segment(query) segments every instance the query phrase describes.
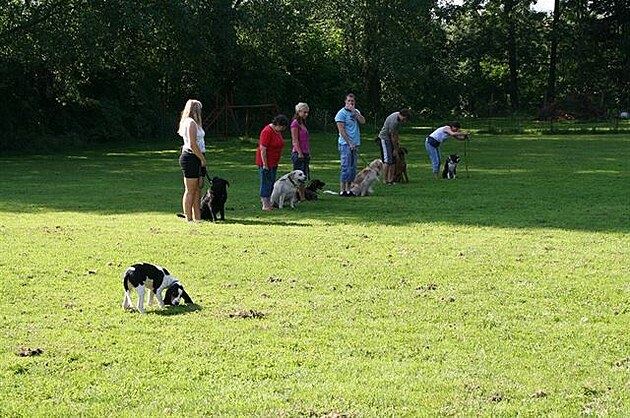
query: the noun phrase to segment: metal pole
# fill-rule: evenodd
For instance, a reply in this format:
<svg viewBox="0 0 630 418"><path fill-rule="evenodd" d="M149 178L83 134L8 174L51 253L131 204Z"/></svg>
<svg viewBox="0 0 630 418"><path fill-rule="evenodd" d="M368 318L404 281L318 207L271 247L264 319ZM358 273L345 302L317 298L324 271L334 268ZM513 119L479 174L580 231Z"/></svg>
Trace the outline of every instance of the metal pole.
<svg viewBox="0 0 630 418"><path fill-rule="evenodd" d="M465 165L466 177L469 178L468 163L468 156L467 147L469 139L468 135L465 140Z"/></svg>

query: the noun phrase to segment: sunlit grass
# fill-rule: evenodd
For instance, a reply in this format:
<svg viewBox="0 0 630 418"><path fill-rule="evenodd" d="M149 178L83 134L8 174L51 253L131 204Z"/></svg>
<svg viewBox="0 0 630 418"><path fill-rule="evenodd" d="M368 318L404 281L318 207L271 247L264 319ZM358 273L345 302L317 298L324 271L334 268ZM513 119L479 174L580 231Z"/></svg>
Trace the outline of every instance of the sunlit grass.
<svg viewBox="0 0 630 418"><path fill-rule="evenodd" d="M374 197L350 200L323 194L320 200L269 213L260 212L252 140L208 140L211 173L231 180L225 223L186 224L178 218L182 188L175 144L156 144L154 149L120 149L41 156L1 157L4 170L0 182L0 264L5 286L0 312L3 324L0 351L0 416L336 416L624 416L630 414L629 255L628 139L621 136L476 136L468 145L468 174L461 164L457 181L432 181L421 138L410 128L403 130L403 143L409 150L409 185L377 186ZM126 266L139 260L162 264L183 281L197 305L149 311L146 316L121 311L121 276ZM335 134L314 135L313 175L338 190ZM448 141L442 153L464 153L463 142ZM360 150L366 159L378 157L378 150L367 140ZM44 350L41 354L23 357L17 355L25 348ZM252 310L259 318L242 318L234 313ZM286 153L281 171L290 170Z"/></svg>

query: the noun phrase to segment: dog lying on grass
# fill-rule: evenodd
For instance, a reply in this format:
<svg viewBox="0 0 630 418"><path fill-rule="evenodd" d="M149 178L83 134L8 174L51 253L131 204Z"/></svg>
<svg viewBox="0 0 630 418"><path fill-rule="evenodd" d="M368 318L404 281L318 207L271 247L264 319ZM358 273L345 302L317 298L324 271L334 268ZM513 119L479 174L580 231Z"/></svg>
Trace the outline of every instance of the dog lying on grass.
<svg viewBox="0 0 630 418"><path fill-rule="evenodd" d="M326 185L323 181L316 179L312 179L306 187L304 191L305 191L305 199L308 200L317 200L318 198L318 191L324 189L322 188Z"/></svg>

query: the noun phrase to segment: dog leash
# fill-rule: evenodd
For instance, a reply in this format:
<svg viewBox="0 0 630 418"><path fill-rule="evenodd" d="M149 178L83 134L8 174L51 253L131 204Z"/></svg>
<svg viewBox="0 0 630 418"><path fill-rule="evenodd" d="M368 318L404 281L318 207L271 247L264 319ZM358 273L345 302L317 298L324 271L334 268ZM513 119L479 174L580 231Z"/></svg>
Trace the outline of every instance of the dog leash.
<svg viewBox="0 0 630 418"><path fill-rule="evenodd" d="M366 166L370 165L369 164L369 162L357 151L359 150L355 148L352 152L356 152L358 156L359 156Z"/></svg>

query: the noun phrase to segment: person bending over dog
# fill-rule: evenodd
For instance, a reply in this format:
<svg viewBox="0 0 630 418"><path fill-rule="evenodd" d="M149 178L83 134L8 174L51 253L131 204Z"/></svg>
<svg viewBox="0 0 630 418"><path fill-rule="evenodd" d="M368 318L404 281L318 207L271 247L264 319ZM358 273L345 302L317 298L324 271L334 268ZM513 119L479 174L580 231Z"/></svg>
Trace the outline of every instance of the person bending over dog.
<svg viewBox="0 0 630 418"><path fill-rule="evenodd" d="M383 175L385 180L385 184L394 184L394 150L399 148L399 137L398 132L400 123L407 122L410 118L410 111L407 109L401 109L400 111L392 113L386 118L378 137L382 160L384 164Z"/></svg>
<svg viewBox="0 0 630 418"><path fill-rule="evenodd" d="M425 148L429 156L432 166L432 170L434 179L439 179L440 177L439 173L440 169L440 157L439 146L450 136L451 136L459 140L466 140L468 133L464 131L460 131L461 126L459 122L450 122L449 124L436 129L425 140Z"/></svg>

